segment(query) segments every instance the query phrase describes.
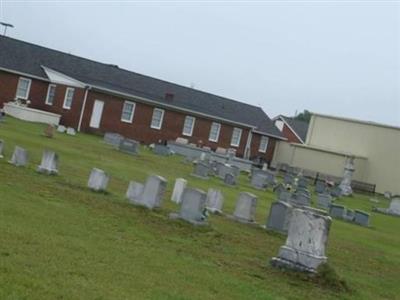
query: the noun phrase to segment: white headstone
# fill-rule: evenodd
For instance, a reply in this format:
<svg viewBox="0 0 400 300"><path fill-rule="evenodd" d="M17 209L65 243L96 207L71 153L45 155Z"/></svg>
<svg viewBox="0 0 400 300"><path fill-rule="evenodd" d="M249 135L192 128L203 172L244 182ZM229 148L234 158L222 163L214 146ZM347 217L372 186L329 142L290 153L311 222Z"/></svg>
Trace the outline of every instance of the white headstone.
<svg viewBox="0 0 400 300"><path fill-rule="evenodd" d="M18 146L15 146L15 147L11 160L8 162L16 166L26 166L28 163L28 155L27 151L23 148Z"/></svg>
<svg viewBox="0 0 400 300"><path fill-rule="evenodd" d="M246 192L241 192L238 198L233 216L236 220L246 223L254 223L255 221L255 217L257 202L257 197L254 195L250 193Z"/></svg>
<svg viewBox="0 0 400 300"><path fill-rule="evenodd" d="M398 198L393 198L391 201L389 208L389 212L393 214L398 215L400 216L400 197Z"/></svg>
<svg viewBox="0 0 400 300"><path fill-rule="evenodd" d="M208 191L207 196L207 205L206 203L207 210L213 213L222 213L222 211L224 199L222 192L219 190L210 188Z"/></svg>
<svg viewBox="0 0 400 300"><path fill-rule="evenodd" d="M164 177L153 175L149 176L144 186L140 195L134 197L139 191L141 189L139 185L131 183L128 189L127 194L128 198L131 203L144 206L150 209L157 208L162 206L163 197L166 189L167 181Z"/></svg>
<svg viewBox="0 0 400 300"><path fill-rule="evenodd" d="M37 170L38 172L48 174L57 174L58 172L58 156L54 151L46 150L43 153L41 163L38 167Z"/></svg>
<svg viewBox="0 0 400 300"><path fill-rule="evenodd" d="M175 183L172 195L171 200L172 201L178 204L180 204L182 199L181 199L183 192L187 185L187 180L186 180L182 178L177 178L175 181Z"/></svg>
<svg viewBox="0 0 400 300"><path fill-rule="evenodd" d="M198 189L186 188L183 193L182 198L181 207L179 213L177 214L174 213L169 216L174 219L178 218L182 219L192 224L197 225L207 225L205 212L206 202L206 193Z"/></svg>
<svg viewBox="0 0 400 300"><path fill-rule="evenodd" d="M61 125L60 124L57 128L57 131L61 133L65 133L67 129L65 126Z"/></svg>
<svg viewBox="0 0 400 300"><path fill-rule="evenodd" d="M325 254L331 221L331 217L317 213L312 210L294 209L292 212L292 216L290 222L287 239L285 245L281 247L278 256L273 258L271 262L273 266L285 267L301 271L312 272L316 272L318 266L327 261L327 258Z"/></svg>
<svg viewBox="0 0 400 300"><path fill-rule="evenodd" d="M67 134L70 135L75 136L76 134L76 132L74 128L70 127L68 127L66 131Z"/></svg>
<svg viewBox="0 0 400 300"><path fill-rule="evenodd" d="M102 191L106 191L108 185L109 179L109 175L108 175L102 170L97 168L93 168L90 174L90 176L88 182L88 186L91 190L99 192Z"/></svg>
<svg viewBox="0 0 400 300"><path fill-rule="evenodd" d="M343 195L348 196L352 194L352 186L351 188L352 177L355 170L354 165L354 157L351 156L346 158L345 166L344 171L343 178L339 186L341 190L341 195Z"/></svg>
<svg viewBox="0 0 400 300"><path fill-rule="evenodd" d="M139 198L143 193L144 187L144 185L140 183L134 181L130 181L126 194L126 198L131 202L134 203L134 200Z"/></svg>

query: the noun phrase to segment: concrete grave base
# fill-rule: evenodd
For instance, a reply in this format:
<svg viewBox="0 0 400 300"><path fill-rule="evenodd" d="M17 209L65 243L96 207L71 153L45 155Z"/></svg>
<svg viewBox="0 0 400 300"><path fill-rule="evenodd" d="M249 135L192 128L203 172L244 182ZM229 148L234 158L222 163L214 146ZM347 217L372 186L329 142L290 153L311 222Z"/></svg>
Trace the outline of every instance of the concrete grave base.
<svg viewBox="0 0 400 300"><path fill-rule="evenodd" d="M169 218L172 220L182 220L196 226L207 226L210 224L206 221L201 221L191 220L183 218L178 214L180 213L170 213Z"/></svg>
<svg viewBox="0 0 400 300"><path fill-rule="evenodd" d="M210 178L207 176L202 176L192 173L189 175L200 179L207 180Z"/></svg>
<svg viewBox="0 0 400 300"><path fill-rule="evenodd" d="M303 272L308 273L316 273L316 269L310 268L307 267L300 264L294 263L290 261L277 257L273 257L270 261L270 262L273 267L291 270Z"/></svg>
<svg viewBox="0 0 400 300"><path fill-rule="evenodd" d="M259 224L257 222L253 220L249 220L244 218L238 217L234 215L226 215L227 218L244 224L253 225L258 226Z"/></svg>

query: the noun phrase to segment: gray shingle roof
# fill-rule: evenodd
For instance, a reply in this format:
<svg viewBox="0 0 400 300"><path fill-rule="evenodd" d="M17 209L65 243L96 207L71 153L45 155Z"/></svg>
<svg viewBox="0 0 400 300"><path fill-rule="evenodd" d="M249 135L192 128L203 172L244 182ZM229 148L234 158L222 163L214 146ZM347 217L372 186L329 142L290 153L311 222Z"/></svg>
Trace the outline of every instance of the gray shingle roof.
<svg viewBox="0 0 400 300"><path fill-rule="evenodd" d="M292 117L282 116L281 114L281 116L287 123L304 142L306 141L307 134L309 125L307 122L295 119Z"/></svg>
<svg viewBox="0 0 400 300"><path fill-rule="evenodd" d="M208 93L122 69L112 65L97 62L73 55L7 37L0 36L0 67L40 77L47 78L42 66L50 68L90 85L94 85L119 92L141 97L154 101L174 106L178 108L190 110L235 122L254 126L259 132L274 136L283 138L282 134L276 128L270 119L261 108L251 105ZM171 103L165 100L165 93L175 94Z"/></svg>

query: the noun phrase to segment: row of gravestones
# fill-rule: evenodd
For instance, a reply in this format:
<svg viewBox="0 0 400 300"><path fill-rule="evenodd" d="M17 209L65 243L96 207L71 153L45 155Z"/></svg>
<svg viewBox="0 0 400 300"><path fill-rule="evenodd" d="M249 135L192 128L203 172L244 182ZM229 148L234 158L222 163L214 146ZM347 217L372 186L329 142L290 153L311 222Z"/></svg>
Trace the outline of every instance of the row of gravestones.
<svg viewBox="0 0 400 300"><path fill-rule="evenodd" d="M236 166L232 166L232 165L216 161L200 160L195 164L193 173L190 175L203 179L209 179L209 176L216 176L224 181L224 183L230 186L236 185L237 179L240 173L240 169Z"/></svg>
<svg viewBox="0 0 400 300"><path fill-rule="evenodd" d="M135 155L139 154L139 147L140 143L139 142L132 139L125 138L121 135L117 133L105 133L103 141L106 143L111 145L115 148L122 152L129 154Z"/></svg>

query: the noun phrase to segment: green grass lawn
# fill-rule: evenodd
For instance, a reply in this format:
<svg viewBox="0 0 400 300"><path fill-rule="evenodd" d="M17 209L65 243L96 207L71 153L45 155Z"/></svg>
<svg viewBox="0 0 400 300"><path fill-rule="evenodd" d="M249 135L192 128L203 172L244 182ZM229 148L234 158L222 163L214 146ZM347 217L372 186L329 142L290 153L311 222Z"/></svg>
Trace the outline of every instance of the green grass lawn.
<svg viewBox="0 0 400 300"><path fill-rule="evenodd" d="M189 180L189 186L207 190L210 186L221 189L225 197L224 212L232 213L239 191L248 191L258 195L257 222L265 223L270 205L274 200L274 193L254 190L245 175L241 175L240 184L233 188L224 186L220 180L213 178L207 181L191 177L192 166L182 163L182 157L158 157L145 149L136 157L121 153L104 144L100 137L83 134L74 137L57 133L53 140L41 136L45 125L32 124L8 118L6 123L0 124L0 138L6 142L5 158L0 160L0 299L259 299L400 299L400 218L371 213L371 229L336 220L332 223L327 252L329 264L347 284L349 290L341 290L317 280L290 272L284 272L270 267L269 260L278 253L279 247L285 242L285 237L262 229L234 222L222 216L210 216L208 228L196 228L183 222L169 220L168 214L179 209L170 199L175 178L183 177ZM168 187L163 209L150 211L128 204L124 196L130 180L143 181L152 173L167 177ZM59 176L38 175L35 170L44 148L55 150L60 156ZM92 166L103 169L111 175L108 194L93 193L85 187ZM15 144L30 150L30 163L28 168L17 168L7 163ZM370 211L373 204L365 194L338 200L346 206ZM380 206L386 207L388 203L381 199Z"/></svg>

